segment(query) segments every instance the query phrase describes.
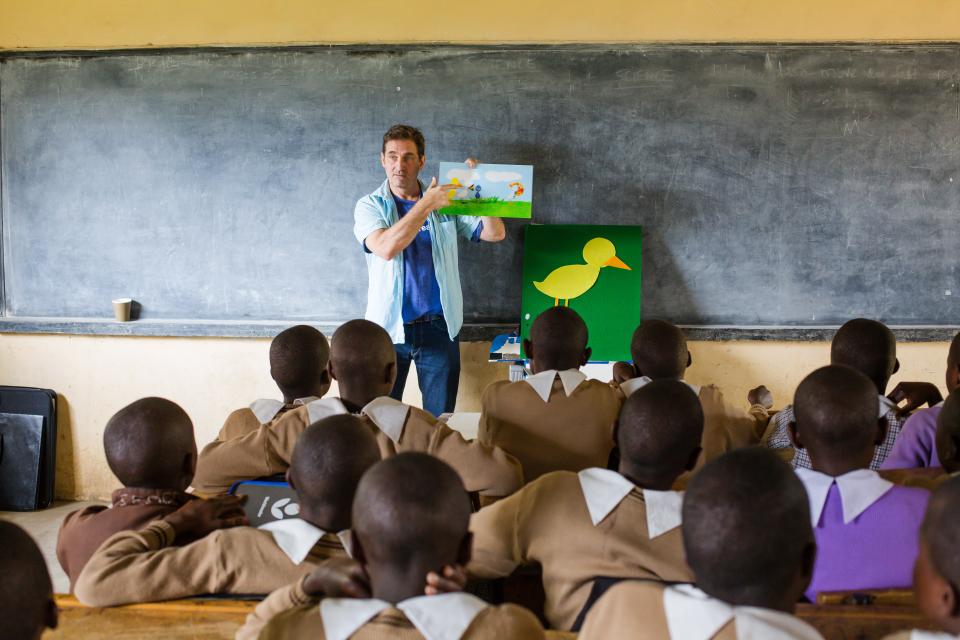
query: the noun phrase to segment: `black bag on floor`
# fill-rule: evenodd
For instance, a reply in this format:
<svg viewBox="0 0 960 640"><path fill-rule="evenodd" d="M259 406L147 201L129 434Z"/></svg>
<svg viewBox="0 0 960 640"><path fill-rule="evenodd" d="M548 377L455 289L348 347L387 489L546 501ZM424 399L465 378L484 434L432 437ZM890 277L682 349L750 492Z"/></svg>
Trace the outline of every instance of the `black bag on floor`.
<svg viewBox="0 0 960 640"><path fill-rule="evenodd" d="M24 387L0 386L0 510L29 511L47 507L52 503L54 496L56 437L56 394L53 390Z"/></svg>

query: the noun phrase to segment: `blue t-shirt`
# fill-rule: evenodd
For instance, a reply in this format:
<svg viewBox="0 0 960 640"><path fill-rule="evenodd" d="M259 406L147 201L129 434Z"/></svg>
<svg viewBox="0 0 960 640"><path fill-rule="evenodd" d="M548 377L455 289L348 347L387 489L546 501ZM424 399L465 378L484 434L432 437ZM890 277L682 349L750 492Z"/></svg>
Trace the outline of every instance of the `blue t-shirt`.
<svg viewBox="0 0 960 640"><path fill-rule="evenodd" d="M439 285L436 277L432 255L432 243L429 230L430 221L428 217L423 224L412 242L403 250L404 272L404 284L402 314L403 322L408 323L427 315L443 315ZM397 208L400 219L417 203L397 197L394 193L393 197Z"/></svg>

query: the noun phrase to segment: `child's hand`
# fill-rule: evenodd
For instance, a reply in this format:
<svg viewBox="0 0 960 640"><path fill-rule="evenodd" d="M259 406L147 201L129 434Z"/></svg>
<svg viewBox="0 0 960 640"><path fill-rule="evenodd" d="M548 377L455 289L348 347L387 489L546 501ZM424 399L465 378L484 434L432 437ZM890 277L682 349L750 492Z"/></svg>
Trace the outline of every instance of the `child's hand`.
<svg viewBox="0 0 960 640"><path fill-rule="evenodd" d="M614 380L618 385L637 376L634 366L628 362L618 361L613 366L613 376Z"/></svg>
<svg viewBox="0 0 960 640"><path fill-rule="evenodd" d="M371 592L368 577L360 563L350 558L332 558L323 562L304 580L303 587L306 594L315 597L370 598Z"/></svg>
<svg viewBox="0 0 960 640"><path fill-rule="evenodd" d="M907 414L925 404L931 407L943 401L943 399L938 388L934 384L923 382L899 382L887 397L896 404L906 400L906 404L902 407L898 407L898 413Z"/></svg>
<svg viewBox="0 0 960 640"><path fill-rule="evenodd" d="M773 404L773 398L772 393L763 385L762 385L750 390L747 399L750 406L757 405L763 406L766 410L772 408Z"/></svg>
<svg viewBox="0 0 960 640"><path fill-rule="evenodd" d="M427 576L427 584L425 590L425 595L437 595L445 593L460 592L465 588L467 581L467 574L465 568L461 565L448 565L443 568L443 576L431 571Z"/></svg>
<svg viewBox="0 0 960 640"><path fill-rule="evenodd" d="M190 534L195 537L202 537L218 529L248 525L248 520L241 507L245 501L245 496L224 496L207 500L191 500L163 519L173 527L177 536Z"/></svg>

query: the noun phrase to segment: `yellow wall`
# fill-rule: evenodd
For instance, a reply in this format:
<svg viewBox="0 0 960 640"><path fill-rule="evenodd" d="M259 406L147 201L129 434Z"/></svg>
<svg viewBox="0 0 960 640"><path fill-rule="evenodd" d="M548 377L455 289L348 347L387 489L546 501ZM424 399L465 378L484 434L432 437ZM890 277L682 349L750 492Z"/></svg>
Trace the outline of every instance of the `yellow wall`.
<svg viewBox="0 0 960 640"><path fill-rule="evenodd" d="M368 42L593 42L929 40L960 39L960 3L952 0L807 0L799 1L741 0L598 0L588 3L551 0L491 0L479 6L427 0L393 3L359 0L348 2L305 0L1 0L0 5L0 48L52 49L208 45Z"/></svg>
<svg viewBox="0 0 960 640"><path fill-rule="evenodd" d="M214 437L227 413L260 397L278 397L267 368L268 340L92 337L74 336L0 335L0 384L48 387L60 392L57 482L57 496L71 498L106 497L116 485L102 453L102 430L109 417L126 403L147 395L160 395L180 403L193 419L200 447ZM828 362L828 343L742 342L719 343L691 342L694 364L687 376L693 384L717 383L730 401L745 405L746 391L763 382L774 392L777 407L790 402L796 384L811 370ZM457 410L478 411L481 390L492 380L506 377L506 366L486 363L487 343L471 343L463 346L463 379ZM942 385L947 343L915 343L900 345L899 356L904 368L895 380L930 380ZM414 376L408 385L406 401L420 403Z"/></svg>
<svg viewBox="0 0 960 640"><path fill-rule="evenodd" d="M396 4L363 0L349 2L236 0L0 0L0 49L47 49L367 42L731 42L960 40L960 2L949 0L817 0L772 2L768 0L596 0L588 4L550 0L492 0L459 16L446 3L417 0L403 4L403 14L390 14ZM127 402L146 395L163 395L183 404L194 420L201 445L212 437L227 412L258 397L276 395L267 372L267 340L126 338L70 336L0 335L0 384L50 387L61 393L57 492L60 497L105 497L116 484L102 458L102 427L113 412ZM729 398L740 401L750 387L765 381L782 405L805 373L827 361L828 346L823 343L734 343L693 343L694 366L688 377L694 383L718 382ZM477 410L480 391L488 381L505 375L504 369L485 363L486 344L465 345L460 410ZM941 381L945 344L910 344L901 346L902 378ZM407 400L416 401L415 384L411 381Z"/></svg>

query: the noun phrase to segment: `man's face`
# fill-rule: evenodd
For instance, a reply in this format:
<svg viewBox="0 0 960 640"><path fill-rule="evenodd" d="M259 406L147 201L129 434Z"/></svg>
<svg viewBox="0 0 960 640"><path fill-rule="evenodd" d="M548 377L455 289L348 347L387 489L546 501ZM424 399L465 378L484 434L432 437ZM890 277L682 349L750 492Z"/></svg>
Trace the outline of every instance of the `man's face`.
<svg viewBox="0 0 960 640"><path fill-rule="evenodd" d="M381 162L391 186L396 191L402 191L408 193L412 191L417 191L417 177L425 162L425 157L419 155L416 145L412 140L391 140L386 143L385 151L381 154Z"/></svg>

